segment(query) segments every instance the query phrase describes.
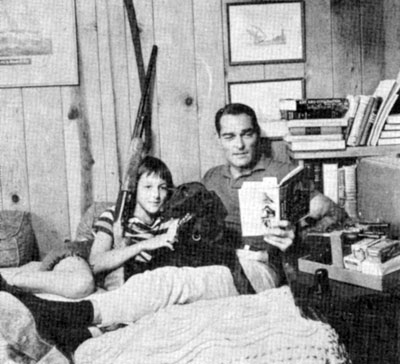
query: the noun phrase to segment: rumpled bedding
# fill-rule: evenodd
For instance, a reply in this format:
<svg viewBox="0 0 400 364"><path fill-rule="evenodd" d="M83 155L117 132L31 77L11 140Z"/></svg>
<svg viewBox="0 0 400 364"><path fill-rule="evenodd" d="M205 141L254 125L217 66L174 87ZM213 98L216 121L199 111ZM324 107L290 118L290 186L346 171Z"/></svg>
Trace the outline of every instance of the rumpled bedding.
<svg viewBox="0 0 400 364"><path fill-rule="evenodd" d="M156 313L147 316L117 331L109 332L95 339L88 340L79 347L75 354L75 364L165 364L250 363L254 364L277 363L337 364L349 362L345 350L338 342L337 334L329 325L302 317L299 310L295 305L293 297L287 286L253 295L233 297L209 301L202 301L180 306L171 306Z"/></svg>

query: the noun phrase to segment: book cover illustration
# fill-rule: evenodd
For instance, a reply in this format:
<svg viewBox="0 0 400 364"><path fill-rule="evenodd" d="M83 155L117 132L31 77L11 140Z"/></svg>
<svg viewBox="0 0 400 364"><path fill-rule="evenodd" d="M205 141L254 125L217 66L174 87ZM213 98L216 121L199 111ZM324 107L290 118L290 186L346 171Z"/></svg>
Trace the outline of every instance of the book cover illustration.
<svg viewBox="0 0 400 364"><path fill-rule="evenodd" d="M286 220L295 223L308 213L310 193L309 182L305 176L306 172L302 166L298 166L287 175L278 183L277 177L267 177L260 181L248 181L244 182L242 187L239 191L239 197L240 211L242 230L242 236L260 236L264 235L266 227L273 227L277 220Z"/></svg>

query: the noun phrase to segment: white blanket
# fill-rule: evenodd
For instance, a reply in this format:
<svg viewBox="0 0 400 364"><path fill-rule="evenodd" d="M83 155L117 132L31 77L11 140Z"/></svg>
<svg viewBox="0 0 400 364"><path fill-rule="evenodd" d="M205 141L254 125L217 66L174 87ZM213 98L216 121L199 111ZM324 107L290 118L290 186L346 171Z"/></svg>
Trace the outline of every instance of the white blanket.
<svg viewBox="0 0 400 364"><path fill-rule="evenodd" d="M283 287L278 289L272 289L256 295L233 297L210 301L203 301L181 306L172 306L150 315L124 328L87 341L80 346L75 354L76 364L176 364L191 363L195 364L220 363L308 363L346 363L341 346L339 346L336 333L326 324L306 319L301 316L288 287Z"/></svg>

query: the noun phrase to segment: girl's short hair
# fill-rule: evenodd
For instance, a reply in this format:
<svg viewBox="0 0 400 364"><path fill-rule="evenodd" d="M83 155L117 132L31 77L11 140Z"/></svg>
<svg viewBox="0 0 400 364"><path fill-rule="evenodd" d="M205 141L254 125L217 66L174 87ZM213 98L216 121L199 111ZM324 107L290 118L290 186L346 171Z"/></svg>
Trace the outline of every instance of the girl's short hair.
<svg viewBox="0 0 400 364"><path fill-rule="evenodd" d="M166 181L167 187L171 192L173 185L173 180L172 175L169 169L165 163L159 159L155 157L150 156L146 156L142 161L139 167L138 174L138 181L143 174L147 175L154 174Z"/></svg>

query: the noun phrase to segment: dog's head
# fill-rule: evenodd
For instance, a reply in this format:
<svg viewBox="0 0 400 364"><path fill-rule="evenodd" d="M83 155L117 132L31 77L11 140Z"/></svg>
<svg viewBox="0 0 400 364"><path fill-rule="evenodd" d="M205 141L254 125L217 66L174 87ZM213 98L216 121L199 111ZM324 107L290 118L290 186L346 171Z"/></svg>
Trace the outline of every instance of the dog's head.
<svg viewBox="0 0 400 364"><path fill-rule="evenodd" d="M222 238L225 224L224 223L227 212L222 202L214 191L209 191L200 183L194 181L189 183L185 183L176 188L171 197L166 204L163 215L166 219L175 218L181 218L188 214L193 217L181 226L178 231L178 241L174 246L174 256L190 260L191 265L195 265L197 260L201 266L205 259L215 254L215 245Z"/></svg>

